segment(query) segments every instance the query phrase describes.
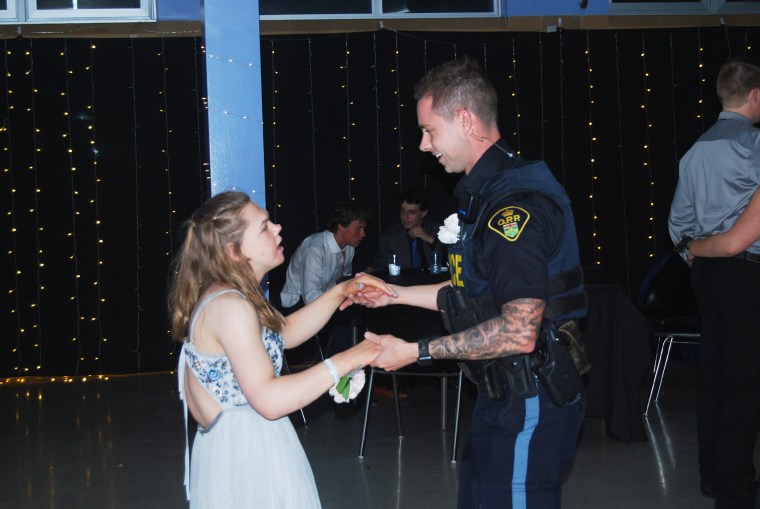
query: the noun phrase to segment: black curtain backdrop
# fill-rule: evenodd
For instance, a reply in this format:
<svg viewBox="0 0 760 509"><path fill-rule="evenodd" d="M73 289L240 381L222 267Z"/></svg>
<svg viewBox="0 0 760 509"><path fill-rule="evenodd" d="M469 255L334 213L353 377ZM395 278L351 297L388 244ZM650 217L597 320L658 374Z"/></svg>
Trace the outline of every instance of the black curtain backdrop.
<svg viewBox="0 0 760 509"><path fill-rule="evenodd" d="M397 194L411 185L426 187L432 199L431 214L441 220L455 210L451 192L459 177L445 174L432 156L420 153L413 87L431 66L466 54L480 60L499 92L501 133L526 159L545 159L571 196L587 278L617 283L633 298L653 260L673 249L667 233L667 214L677 178L678 159L715 119L720 109L713 87L718 68L728 56L757 54L757 28L720 27L669 30L532 33L400 33L387 31L331 35L266 37L261 39L264 139L268 210L283 227L286 251L289 256L305 236L324 228L335 203L353 198L375 213L353 267L359 271L371 262L378 232L397 221ZM150 372L175 368L177 347L169 339L164 295L169 264L181 237L181 223L208 194L203 41L189 38L150 39L19 39L2 41L0 189L3 217L0 313L0 377ZM271 289L276 293L284 281L284 266L271 273Z"/></svg>

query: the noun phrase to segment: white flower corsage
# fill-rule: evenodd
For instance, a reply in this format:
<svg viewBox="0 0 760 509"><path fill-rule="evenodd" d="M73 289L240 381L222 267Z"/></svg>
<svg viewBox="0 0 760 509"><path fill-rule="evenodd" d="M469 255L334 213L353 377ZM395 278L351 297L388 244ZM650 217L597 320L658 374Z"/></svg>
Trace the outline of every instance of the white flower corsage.
<svg viewBox="0 0 760 509"><path fill-rule="evenodd" d="M444 225L439 228L438 237L439 241L445 244L452 244L456 243L459 237L460 228L457 213L454 213L445 219Z"/></svg>
<svg viewBox="0 0 760 509"><path fill-rule="evenodd" d="M361 391L365 384L365 371L361 368L357 368L340 378L338 382L330 388L328 392L333 398L336 403L345 403L355 398Z"/></svg>

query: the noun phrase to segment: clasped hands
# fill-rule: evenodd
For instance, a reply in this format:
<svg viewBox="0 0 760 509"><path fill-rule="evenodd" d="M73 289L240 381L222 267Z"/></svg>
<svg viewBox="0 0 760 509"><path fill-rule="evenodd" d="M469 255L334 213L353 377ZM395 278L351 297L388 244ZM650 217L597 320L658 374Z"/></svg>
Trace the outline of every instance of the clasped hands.
<svg viewBox="0 0 760 509"><path fill-rule="evenodd" d="M340 306L341 311L352 304L358 304L373 308L381 307L391 304L398 296L397 290L380 279L365 273L357 273L354 278L346 282L345 299ZM418 354L416 343L410 343L392 335L378 335L368 331L365 334L365 339L381 347L380 353L369 365L389 371L397 370L416 361Z"/></svg>

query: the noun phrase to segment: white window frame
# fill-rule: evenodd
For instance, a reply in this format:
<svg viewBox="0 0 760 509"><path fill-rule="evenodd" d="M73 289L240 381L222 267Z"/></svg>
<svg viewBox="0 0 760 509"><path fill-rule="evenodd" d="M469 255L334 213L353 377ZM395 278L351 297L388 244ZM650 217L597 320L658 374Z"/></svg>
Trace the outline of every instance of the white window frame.
<svg viewBox="0 0 760 509"><path fill-rule="evenodd" d="M711 11L711 6L712 0L697 0L688 3L680 2L669 2L643 3L614 3L610 0L609 5L609 15L619 14L630 15L673 15L696 14L709 14Z"/></svg>
<svg viewBox="0 0 760 509"><path fill-rule="evenodd" d="M673 15L696 14L728 14L735 13L760 12L760 1L740 2L725 0L695 0L689 3L681 2L664 2L618 3L609 0L609 15Z"/></svg>
<svg viewBox="0 0 760 509"><path fill-rule="evenodd" d="M7 0L7 8L3 10L0 10L0 23L7 21L12 21L14 22L18 20L18 7L17 0Z"/></svg>
<svg viewBox="0 0 760 509"><path fill-rule="evenodd" d="M481 12L462 12L440 13L410 13L406 12L396 13L382 13L382 0L371 0L371 12L367 13L347 14L301 14L279 15L261 15L260 20L300 20L339 19L374 19L381 18L385 19L434 18L476 18L501 17L501 0L491 0L493 7L493 11Z"/></svg>
<svg viewBox="0 0 760 509"><path fill-rule="evenodd" d="M137 8L114 9L108 8L100 9L96 8L80 9L37 9L37 0L20 0L26 3L26 21L31 22L56 23L70 23L79 21L94 22L126 22L155 21L156 17L155 0L139 0L141 6Z"/></svg>
<svg viewBox="0 0 760 509"><path fill-rule="evenodd" d="M760 12L760 1L740 2L733 2L729 0L713 0L715 7L715 13L746 13L749 11L756 13Z"/></svg>

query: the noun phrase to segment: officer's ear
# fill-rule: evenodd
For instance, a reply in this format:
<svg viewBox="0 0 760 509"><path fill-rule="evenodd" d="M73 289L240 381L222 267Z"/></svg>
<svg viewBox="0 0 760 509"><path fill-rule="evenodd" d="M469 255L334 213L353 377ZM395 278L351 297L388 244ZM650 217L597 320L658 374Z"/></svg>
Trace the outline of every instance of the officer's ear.
<svg viewBox="0 0 760 509"><path fill-rule="evenodd" d="M457 112L457 118L459 121L462 129L466 132L473 130L473 126L471 114L465 107Z"/></svg>

